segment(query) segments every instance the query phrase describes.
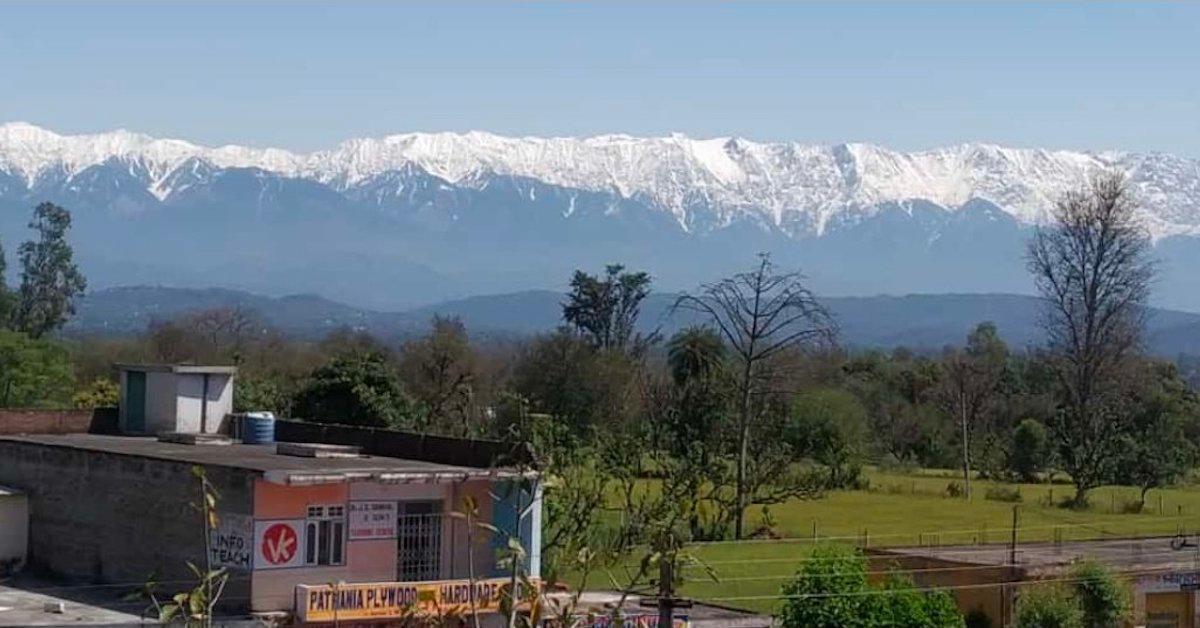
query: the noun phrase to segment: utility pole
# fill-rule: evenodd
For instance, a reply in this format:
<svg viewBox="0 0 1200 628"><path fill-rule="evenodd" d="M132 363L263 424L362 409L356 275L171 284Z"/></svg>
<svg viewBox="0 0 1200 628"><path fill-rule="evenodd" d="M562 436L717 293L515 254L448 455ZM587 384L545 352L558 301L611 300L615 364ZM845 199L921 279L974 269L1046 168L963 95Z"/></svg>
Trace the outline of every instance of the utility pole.
<svg viewBox="0 0 1200 628"><path fill-rule="evenodd" d="M658 628L671 628L673 624L674 601L674 588L673 559L670 554L665 554L659 564Z"/></svg>
<svg viewBox="0 0 1200 628"><path fill-rule="evenodd" d="M1018 534L1018 514L1019 506L1014 504L1012 514L1012 521L1011 536L1009 556L1009 566L1016 566L1016 557Z"/></svg>

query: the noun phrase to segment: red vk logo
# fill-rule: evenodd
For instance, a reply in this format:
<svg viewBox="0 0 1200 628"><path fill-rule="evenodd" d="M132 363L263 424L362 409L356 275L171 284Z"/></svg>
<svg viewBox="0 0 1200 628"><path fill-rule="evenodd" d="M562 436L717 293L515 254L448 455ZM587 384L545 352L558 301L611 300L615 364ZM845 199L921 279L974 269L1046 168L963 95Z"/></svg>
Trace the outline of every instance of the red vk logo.
<svg viewBox="0 0 1200 628"><path fill-rule="evenodd" d="M270 563L276 565L281 565L289 563L295 555L298 548L298 540L296 532L289 524L277 523L267 528L263 535L261 549L262 556Z"/></svg>

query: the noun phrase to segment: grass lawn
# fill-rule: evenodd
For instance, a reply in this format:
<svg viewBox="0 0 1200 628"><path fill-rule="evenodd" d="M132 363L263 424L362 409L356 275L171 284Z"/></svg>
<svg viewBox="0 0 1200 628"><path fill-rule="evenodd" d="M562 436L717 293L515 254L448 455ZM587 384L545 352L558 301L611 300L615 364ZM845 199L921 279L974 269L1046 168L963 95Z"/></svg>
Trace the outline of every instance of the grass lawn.
<svg viewBox="0 0 1200 628"><path fill-rule="evenodd" d="M790 502L770 507L776 531L784 539L700 544L692 550L718 572L719 582L705 581L702 570L691 569L682 593L693 598L772 613L779 601L767 598L778 595L779 587L788 580L811 546L815 527L817 538L876 547L976 543L1007 543L1010 537L1014 504L1019 506L1018 542L1142 536L1159 536L1200 530L1200 487L1190 486L1150 491L1143 514L1122 514L1123 505L1138 498L1137 490L1127 487L1105 487L1091 491L1091 508L1080 512L1051 505L1074 494L1069 485L1026 484L1016 485L974 481L971 501L946 496L947 485L955 479L953 472L926 471L910 474L869 471L870 491L833 491L820 500ZM1022 500L1017 504L985 499L986 490L996 487L1020 490ZM588 585L594 588L613 588L605 575L596 574ZM761 510L747 512L747 529L757 528Z"/></svg>

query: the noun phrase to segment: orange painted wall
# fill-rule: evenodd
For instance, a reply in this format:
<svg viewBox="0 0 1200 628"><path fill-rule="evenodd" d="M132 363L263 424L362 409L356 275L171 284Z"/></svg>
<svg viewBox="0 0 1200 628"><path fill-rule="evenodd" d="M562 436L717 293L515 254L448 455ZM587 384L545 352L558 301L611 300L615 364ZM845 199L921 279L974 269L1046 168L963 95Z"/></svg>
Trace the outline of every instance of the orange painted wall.
<svg viewBox="0 0 1200 628"><path fill-rule="evenodd" d="M254 495L254 515L256 519L285 519L306 517L308 505L344 505L348 498L348 484L344 483L309 486L286 486L275 484L260 479L256 481Z"/></svg>

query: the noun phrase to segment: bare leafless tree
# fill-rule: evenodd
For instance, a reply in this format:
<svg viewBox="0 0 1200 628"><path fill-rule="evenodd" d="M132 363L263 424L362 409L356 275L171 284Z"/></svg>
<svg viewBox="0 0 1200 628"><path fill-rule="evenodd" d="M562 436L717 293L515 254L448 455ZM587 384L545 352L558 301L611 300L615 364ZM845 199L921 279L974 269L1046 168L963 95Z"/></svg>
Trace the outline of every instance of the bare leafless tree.
<svg viewBox="0 0 1200 628"><path fill-rule="evenodd" d="M779 272L772 263L769 254L760 254L758 266L750 271L736 274L715 283L702 285L696 294L682 294L672 309L693 311L707 318L730 346L737 365L739 407L735 537L742 538L744 511L748 504L747 469L752 426L755 422L754 399L768 388L769 371L763 367L775 356L788 349L832 342L836 339L837 327L831 315L806 286L800 272Z"/></svg>
<svg viewBox="0 0 1200 628"><path fill-rule="evenodd" d="M1070 474L1076 486L1075 505L1085 505L1088 491L1106 481L1124 425L1119 408L1120 372L1138 352L1146 304L1156 270L1149 254L1150 240L1137 215L1137 206L1126 178L1121 173L1105 172L1093 177L1083 189L1066 195L1056 207L1051 225L1038 229L1028 247L1027 264L1045 304L1042 321L1060 391L1060 412L1053 430L1064 469Z"/></svg>
<svg viewBox="0 0 1200 628"><path fill-rule="evenodd" d="M968 337L967 346L962 349L956 348L945 351L942 362L942 376L938 388L938 397L942 405L959 423L961 440L964 487L964 499L971 500L971 433L994 401L1007 357L1007 348L999 337L996 326L989 322L979 325Z"/></svg>

